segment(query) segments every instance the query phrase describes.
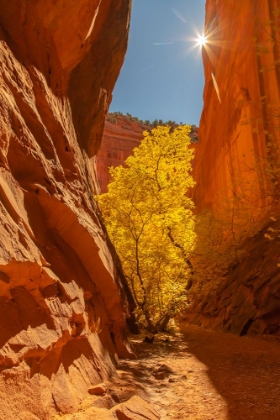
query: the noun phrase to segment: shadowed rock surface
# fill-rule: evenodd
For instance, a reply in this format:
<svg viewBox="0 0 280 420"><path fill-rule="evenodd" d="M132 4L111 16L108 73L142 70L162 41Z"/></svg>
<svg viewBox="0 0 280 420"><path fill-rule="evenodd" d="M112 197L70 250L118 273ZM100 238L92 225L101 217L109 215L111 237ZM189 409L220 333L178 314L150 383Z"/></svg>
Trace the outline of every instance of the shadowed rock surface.
<svg viewBox="0 0 280 420"><path fill-rule="evenodd" d="M1 60L0 119L0 320L0 419L47 419L57 411L74 413L91 384L99 383L114 372L114 361L119 355L128 357L132 354L126 338L126 319L129 315L125 287L117 259L100 222L93 195L97 191L95 163L95 154L100 144L106 114L111 98L111 94L126 51L131 0L81 0L73 2L44 0L30 1L12 0L8 2L0 1L0 56Z"/></svg>
<svg viewBox="0 0 280 420"><path fill-rule="evenodd" d="M252 238L247 239L243 246L245 251L241 261L230 267L227 274L216 288L214 284L210 290L201 290L200 296L194 296L194 301L189 309L186 319L192 323L215 330L233 333L241 336L245 335L280 334L280 260L279 251L280 239L279 235L280 229L280 222L270 221L263 229ZM276 231L270 240L265 236L270 228Z"/></svg>

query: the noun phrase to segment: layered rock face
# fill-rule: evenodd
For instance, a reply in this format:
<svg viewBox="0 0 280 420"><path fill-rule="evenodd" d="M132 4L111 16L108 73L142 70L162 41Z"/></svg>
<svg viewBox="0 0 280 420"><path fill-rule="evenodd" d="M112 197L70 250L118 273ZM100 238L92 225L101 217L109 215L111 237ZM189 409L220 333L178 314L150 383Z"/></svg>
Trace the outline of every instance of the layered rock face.
<svg viewBox="0 0 280 420"><path fill-rule="evenodd" d="M279 152L275 149L279 143L279 120L274 116L279 114L280 97L279 92L280 83L278 72L280 53L277 47L279 32L279 20L276 14L277 2L273 0L256 1L250 0L239 2L230 1L225 4L219 0L206 0L206 13L205 32L209 40L203 51L205 74L204 107L200 123L199 140L195 164L194 176L197 182L194 195L198 209L209 207L218 210L219 204L225 197L233 197L245 190L252 207L256 207L256 213L263 213L263 208L276 192L266 172L276 169L279 162ZM215 80L219 91L221 103L215 90ZM268 188L271 194L267 194Z"/></svg>
<svg viewBox="0 0 280 420"><path fill-rule="evenodd" d="M152 127L146 125L131 121L127 118L123 117L123 118L120 117L114 122L107 120L105 124L102 141L102 143L97 155L97 169L98 179L101 191L102 192L107 192L107 186L110 180L109 167L113 166L114 167L123 164L127 157L131 155L134 148L139 145L143 137L143 130L148 130Z"/></svg>
<svg viewBox="0 0 280 420"><path fill-rule="evenodd" d="M273 0L256 1L252 0L236 1L207 0L205 32L208 37L208 43L203 52L206 84L204 94L204 108L200 124L199 139L195 161L194 176L197 183L194 193L194 200L198 211L211 209L215 216L227 218L228 226L232 223L238 230L238 218L244 219L238 233L244 239L252 231L255 237L236 245L243 248L241 262L236 261L229 269L227 275L219 280L220 285L217 289L209 293L202 290L197 296L188 316L190 321L212 328L216 328L240 334L278 333L280 329L280 300L279 295L280 273L279 256L277 251L279 239L279 226L275 225L279 219L278 197L279 193L279 112L280 102L279 89L280 85L279 72L279 12L277 8L278 2ZM234 227L231 232L224 232L225 238L230 234L234 242L236 232ZM223 214L226 205L227 212Z"/></svg>
<svg viewBox="0 0 280 420"><path fill-rule="evenodd" d="M114 372L114 360L119 356L127 356L131 354L126 338L126 322L128 304L117 260L99 219L93 195L97 191L95 171L95 154L100 144L105 117L111 98L111 93L123 61L129 26L130 0L80 0L73 2L61 0L18 1L0 2L1 107L0 112L1 135L0 140L0 346L0 419L48 419L55 411L68 412L75 411L90 385L99 382Z"/></svg>

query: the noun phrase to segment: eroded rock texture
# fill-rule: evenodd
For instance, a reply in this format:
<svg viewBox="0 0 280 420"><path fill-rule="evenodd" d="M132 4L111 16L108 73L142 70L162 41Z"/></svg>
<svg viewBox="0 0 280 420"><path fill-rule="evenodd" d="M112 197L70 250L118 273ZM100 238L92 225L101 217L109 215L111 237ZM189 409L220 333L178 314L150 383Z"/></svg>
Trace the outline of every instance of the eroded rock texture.
<svg viewBox="0 0 280 420"><path fill-rule="evenodd" d="M203 290L197 296L188 316L191 321L208 327L222 329L242 335L246 334L279 333L280 327L280 300L279 227L273 225L273 220L279 221L279 112L280 102L279 89L280 85L279 72L279 2L272 0L255 1L247 0L240 2L233 1L207 0L205 31L208 37L208 43L203 53L206 83L204 94L204 108L200 124L199 141L195 160L194 177L197 183L194 193L194 198L198 211L210 208L216 216L225 218L228 223L228 232L224 232L225 237L231 235L233 242L235 233L230 231L230 222L239 217L244 220L240 228L243 239L258 226L261 231L243 244L237 243L238 248L242 247L242 259L230 265L227 275L220 279L213 279L213 289L210 293ZM212 74L216 81L219 92L220 100L217 94ZM223 214L226 205L227 212ZM220 286L215 289L217 282Z"/></svg>
<svg viewBox="0 0 280 420"><path fill-rule="evenodd" d="M206 328L228 332L242 336L245 335L280 334L280 258L279 253L280 235L280 221L271 220L252 238L248 238L243 245L244 254L242 260L229 266L227 275L219 282L218 286L214 284L210 287L201 289L186 317L190 322Z"/></svg>
<svg viewBox="0 0 280 420"><path fill-rule="evenodd" d="M111 98L111 93L124 58L129 24L130 0L56 0L23 1L13 0L8 2L0 1L0 58L1 62L0 111L0 313L0 419L48 419L55 411L68 412L75 411L90 385L99 382L114 372L114 358L131 354L126 339L127 300L117 267L117 260L100 223L93 196L96 191L95 154L100 144L105 117Z"/></svg>

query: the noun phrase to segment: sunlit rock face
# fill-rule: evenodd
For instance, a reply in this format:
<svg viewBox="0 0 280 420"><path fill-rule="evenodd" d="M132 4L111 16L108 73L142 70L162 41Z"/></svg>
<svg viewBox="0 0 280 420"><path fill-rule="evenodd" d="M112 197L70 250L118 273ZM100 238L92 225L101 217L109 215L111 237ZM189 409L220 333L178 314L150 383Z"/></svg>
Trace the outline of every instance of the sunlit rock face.
<svg viewBox="0 0 280 420"><path fill-rule="evenodd" d="M198 210L209 206L219 213L219 205L225 197L231 198L245 191L248 200L255 209L256 216L265 212L264 208L277 194L266 174L268 168L273 169L279 161L279 153L272 150L271 143L279 144L279 118L273 118L272 114L279 113L280 104L278 67L280 55L279 49L276 45L278 35L279 23L278 15L275 15L277 3L269 0L259 1L248 0L241 2L214 0L206 0L206 15L205 32L207 36L207 44L203 51L205 75L204 106L200 124L199 138L194 175L197 183L194 194ZM215 90L212 74L213 73L220 93L221 104ZM273 20L271 25L266 25ZM265 193L269 190L271 194Z"/></svg>
<svg viewBox="0 0 280 420"><path fill-rule="evenodd" d="M105 117L111 98L111 93L122 64L127 44L130 8L130 0L79 0L70 2L66 0L50 0L28 1L12 0L0 3L1 106L0 111L1 136L0 141L0 348L0 419L47 419L58 410L64 413L75 411L90 385L98 382L114 372L114 359L118 356L127 356L131 354L126 338L127 301L117 260L100 222L93 195L97 191L95 171L95 154L100 144Z"/></svg>
<svg viewBox="0 0 280 420"><path fill-rule="evenodd" d="M243 221L243 239L251 231L256 235L244 242L241 261L231 264L227 275L221 279L214 279L211 293L201 290L187 316L190 321L211 328L215 328L239 334L280 333L280 264L278 248L279 236L279 213L277 209L279 192L279 117L280 102L279 91L280 84L279 73L279 15L276 9L277 2L268 0L258 1L248 0L240 2L233 1L207 0L205 32L208 38L208 43L203 52L205 74L204 107L200 124L199 138L194 169L194 177L197 183L194 192L194 199L198 212L210 208L217 217L225 217L224 210L226 205L228 221L233 220L242 213ZM216 80L220 101L216 92L213 79ZM215 289L215 283L220 283L219 289ZM224 232L225 237L233 232Z"/></svg>

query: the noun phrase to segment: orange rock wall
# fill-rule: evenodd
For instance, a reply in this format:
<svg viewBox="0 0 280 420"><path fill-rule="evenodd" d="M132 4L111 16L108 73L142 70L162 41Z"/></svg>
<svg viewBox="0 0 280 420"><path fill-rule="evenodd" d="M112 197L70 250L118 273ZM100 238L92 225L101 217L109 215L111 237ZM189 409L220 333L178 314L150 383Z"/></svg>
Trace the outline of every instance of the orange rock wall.
<svg viewBox="0 0 280 420"><path fill-rule="evenodd" d="M31 0L0 2L0 104L0 374L0 419L49 419L57 410L63 413L76 411L90 384L97 383L114 372L114 360L119 356L132 355L126 337L126 321L128 306L122 275L115 255L100 222L93 195L97 190L95 163L95 154L100 144L106 114L111 98L112 90L122 64L127 45L130 9L130 0L79 0L72 2L65 0Z"/></svg>
<svg viewBox="0 0 280 420"><path fill-rule="evenodd" d="M206 13L205 32L208 37L208 43L203 52L205 75L204 107L200 123L199 138L194 168L194 177L197 183L194 192L194 201L199 212L209 207L221 219L226 200L232 208L228 215L230 222L245 209L248 214L244 214L241 236L246 241L242 243L242 256L230 264L226 275L221 278L213 278L213 284L205 282L202 288L193 298L192 304L187 315L189 321L209 328L223 330L241 335L272 334L280 334L280 306L279 302L280 276L280 264L278 248L279 236L279 208L277 208L279 196L279 128L280 90L279 65L280 61L279 38L279 0L249 0L239 1L206 0ZM251 224L257 220L253 238L246 238ZM219 90L220 100L215 89L211 73L213 73ZM236 230L230 240L235 241ZM237 248L241 245L237 240Z"/></svg>
<svg viewBox="0 0 280 420"><path fill-rule="evenodd" d="M113 166L114 167L123 164L127 157L131 155L133 149L139 145L143 137L143 131L150 129L150 127L130 121L125 118L118 118L117 123L113 123L109 121L106 121L102 139L102 143L97 155L97 169L98 179L101 191L102 192L107 192L107 186L110 180L109 167Z"/></svg>
<svg viewBox="0 0 280 420"><path fill-rule="evenodd" d="M279 118L274 118L272 114L279 113L280 99L279 93L280 81L278 73L279 62L275 67L274 63L280 58L280 52L277 46L279 31L279 16L274 13L280 3L275 0L256 1L252 0L236 1L206 0L206 15L205 32L208 38L208 43L203 52L205 75L204 107L200 123L199 137L194 174L197 183L194 194L196 204L199 211L205 207L218 209L220 202L226 197L240 196L242 191L246 190L248 200L257 213L263 212L270 199L275 197L276 193L267 194L273 187L265 175L267 164L271 170L279 165L279 154L270 149L271 143L279 145ZM211 73L214 74L220 92L221 104L215 91ZM268 21L274 21L269 26Z"/></svg>

